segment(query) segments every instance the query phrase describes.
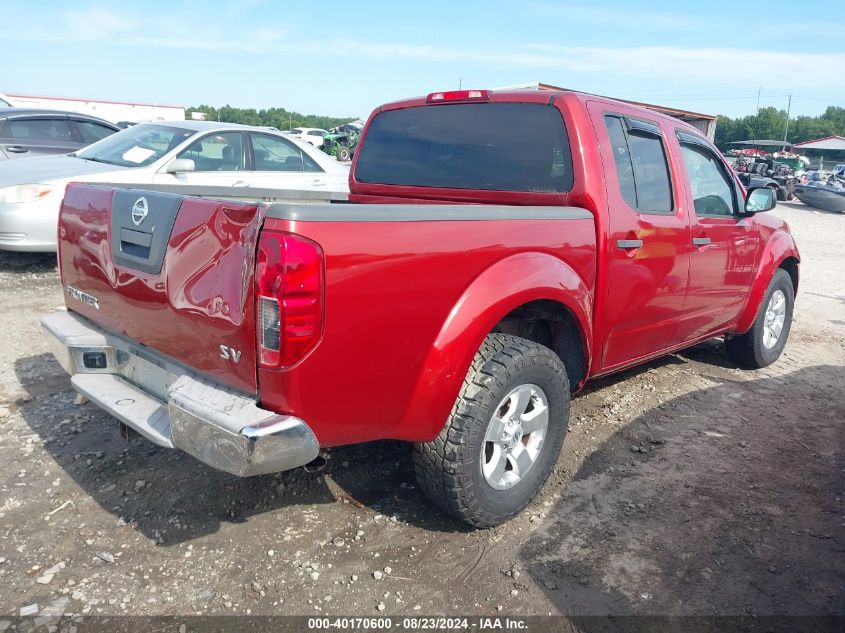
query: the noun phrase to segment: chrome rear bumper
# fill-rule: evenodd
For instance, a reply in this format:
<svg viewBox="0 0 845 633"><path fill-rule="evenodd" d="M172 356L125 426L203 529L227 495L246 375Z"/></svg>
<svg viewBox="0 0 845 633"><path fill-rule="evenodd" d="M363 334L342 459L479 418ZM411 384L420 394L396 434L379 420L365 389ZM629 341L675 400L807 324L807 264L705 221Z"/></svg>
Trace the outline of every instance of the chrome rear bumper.
<svg viewBox="0 0 845 633"><path fill-rule="evenodd" d="M163 357L157 357L147 349L142 350L123 339L105 332L83 317L70 312L57 312L43 317L41 322L52 352L70 376L73 387L100 407L153 442L165 447L181 449L214 468L240 476L250 476L281 471L304 465L316 458L319 452L317 439L306 423L299 418L279 414L260 408L255 399L206 380ZM105 367L86 367L86 354L104 354Z"/></svg>

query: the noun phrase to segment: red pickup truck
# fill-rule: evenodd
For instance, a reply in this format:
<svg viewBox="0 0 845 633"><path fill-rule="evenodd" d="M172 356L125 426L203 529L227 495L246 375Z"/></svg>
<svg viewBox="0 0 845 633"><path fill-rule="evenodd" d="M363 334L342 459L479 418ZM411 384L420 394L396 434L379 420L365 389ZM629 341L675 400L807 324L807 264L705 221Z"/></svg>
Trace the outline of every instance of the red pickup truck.
<svg viewBox="0 0 845 633"><path fill-rule="evenodd" d="M742 366L760 368L777 360L789 334L799 269L799 254L785 222L766 212L776 204L771 189L745 191L716 149L697 130L681 121L627 104L578 92L476 91L438 93L378 107L369 119L352 167L348 204L248 204L144 190L73 184L67 188L59 223L59 258L68 311L45 316L42 322L56 355L79 392L154 443L183 450L214 467L243 477L289 469L314 461L321 448L387 438L412 442L420 488L439 506L475 526L491 526L511 518L533 498L552 470L566 435L570 397L590 379L723 335L729 355Z"/></svg>

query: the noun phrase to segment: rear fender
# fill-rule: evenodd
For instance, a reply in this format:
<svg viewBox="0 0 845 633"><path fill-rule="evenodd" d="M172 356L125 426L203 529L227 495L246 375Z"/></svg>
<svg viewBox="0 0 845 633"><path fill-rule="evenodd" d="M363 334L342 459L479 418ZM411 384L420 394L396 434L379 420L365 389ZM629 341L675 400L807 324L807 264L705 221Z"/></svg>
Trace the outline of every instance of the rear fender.
<svg viewBox="0 0 845 633"><path fill-rule="evenodd" d="M589 352L586 333L591 331L591 290L569 265L550 255L539 253L523 253L500 260L479 275L463 293L450 312L430 350L421 371L405 416L397 429L396 437L420 442L433 440L445 424L474 356L484 339L505 316L522 305L536 300L549 300L562 304L570 311L578 325L586 359L589 364Z"/></svg>
<svg viewBox="0 0 845 633"><path fill-rule="evenodd" d="M763 253L747 302L740 316L734 329L734 333L745 333L750 329L754 322L767 289L772 278L776 271L787 258L794 257L800 261L800 257L793 237L787 231L777 230L770 238Z"/></svg>

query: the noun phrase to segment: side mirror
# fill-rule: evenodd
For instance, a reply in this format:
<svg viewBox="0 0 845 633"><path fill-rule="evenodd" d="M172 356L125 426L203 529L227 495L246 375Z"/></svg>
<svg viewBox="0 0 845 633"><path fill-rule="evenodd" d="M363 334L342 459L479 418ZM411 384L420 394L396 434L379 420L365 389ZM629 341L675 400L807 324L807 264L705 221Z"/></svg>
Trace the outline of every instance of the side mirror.
<svg viewBox="0 0 845 633"><path fill-rule="evenodd" d="M179 158L175 158L168 163L165 168L167 173L171 173L173 174L185 172L191 172L195 171L195 163L193 159Z"/></svg>
<svg viewBox="0 0 845 633"><path fill-rule="evenodd" d="M745 204L745 214L754 214L759 212L768 211L776 207L776 195L774 190L769 187L756 187L749 190Z"/></svg>

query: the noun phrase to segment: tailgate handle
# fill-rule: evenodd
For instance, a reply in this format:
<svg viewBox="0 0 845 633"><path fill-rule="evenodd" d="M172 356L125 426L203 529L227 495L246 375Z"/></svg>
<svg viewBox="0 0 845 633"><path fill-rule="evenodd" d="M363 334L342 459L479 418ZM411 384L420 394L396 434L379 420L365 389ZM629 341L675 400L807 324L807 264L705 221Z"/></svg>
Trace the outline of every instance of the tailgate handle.
<svg viewBox="0 0 845 633"><path fill-rule="evenodd" d="M121 251L136 257L149 258L153 234L145 232L122 228L120 231L120 243Z"/></svg>

